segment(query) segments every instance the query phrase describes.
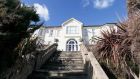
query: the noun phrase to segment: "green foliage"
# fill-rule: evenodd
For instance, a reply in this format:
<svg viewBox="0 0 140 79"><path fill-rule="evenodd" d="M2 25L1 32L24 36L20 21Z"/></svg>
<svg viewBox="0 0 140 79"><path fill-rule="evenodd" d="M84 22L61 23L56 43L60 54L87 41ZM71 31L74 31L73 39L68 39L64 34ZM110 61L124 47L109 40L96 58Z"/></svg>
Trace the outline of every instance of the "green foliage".
<svg viewBox="0 0 140 79"><path fill-rule="evenodd" d="M21 6L19 5L21 5L18 0L6 0L8 1L4 4L6 5L0 4L1 5L3 5L3 7L1 8L4 13L0 14L1 15L0 17L1 21L0 19L1 26L0 28L1 32L6 32L10 33L8 32L12 33L10 32L15 33L25 33L30 26L30 22L32 21L36 22L39 21L39 17L38 16L34 10L33 7L26 7L25 5Z"/></svg>
<svg viewBox="0 0 140 79"><path fill-rule="evenodd" d="M1 53L0 58L0 72L5 71L5 70L7 67L11 67L19 55L19 53L15 52L15 50L20 43L20 42L26 38L29 38L31 33L33 33L36 29L40 28L39 27L35 25L31 25L31 22L38 22L39 20L39 18L37 14L36 13L36 12L33 7L28 7L24 5L22 7L21 4L19 0L0 0L0 55Z"/></svg>

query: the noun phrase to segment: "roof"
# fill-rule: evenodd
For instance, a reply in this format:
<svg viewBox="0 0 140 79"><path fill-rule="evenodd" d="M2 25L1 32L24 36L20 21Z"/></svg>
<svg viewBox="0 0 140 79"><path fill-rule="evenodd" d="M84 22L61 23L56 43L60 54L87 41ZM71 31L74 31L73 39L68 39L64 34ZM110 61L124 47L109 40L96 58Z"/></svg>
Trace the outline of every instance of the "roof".
<svg viewBox="0 0 140 79"><path fill-rule="evenodd" d="M85 27L100 27L106 25L117 25L117 23L104 23L106 24L98 25L92 25L82 26Z"/></svg>
<svg viewBox="0 0 140 79"><path fill-rule="evenodd" d="M63 26L71 21L75 21L82 25L83 23L78 20L74 18L71 18L67 20L63 23L62 22L62 26Z"/></svg>
<svg viewBox="0 0 140 79"><path fill-rule="evenodd" d="M63 26L45 26L45 28L61 28Z"/></svg>
<svg viewBox="0 0 140 79"><path fill-rule="evenodd" d="M85 25L87 26L82 26L85 27L99 27L103 25Z"/></svg>
<svg viewBox="0 0 140 79"><path fill-rule="evenodd" d="M86 28L90 27L88 28L93 27L100 27L106 25L117 25L117 23L105 23L107 24L99 25L83 25L83 27L88 27ZM41 27L48 28L61 28L63 26L43 26Z"/></svg>
<svg viewBox="0 0 140 79"><path fill-rule="evenodd" d="M60 26L43 26L39 28L45 28L54 29L58 29L62 27Z"/></svg>

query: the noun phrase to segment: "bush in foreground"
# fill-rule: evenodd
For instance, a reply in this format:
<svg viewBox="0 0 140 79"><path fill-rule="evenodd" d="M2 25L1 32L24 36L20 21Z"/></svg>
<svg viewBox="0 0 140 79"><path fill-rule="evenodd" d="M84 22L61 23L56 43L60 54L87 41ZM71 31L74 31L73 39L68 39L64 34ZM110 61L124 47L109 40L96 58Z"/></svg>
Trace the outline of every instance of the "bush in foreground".
<svg viewBox="0 0 140 79"><path fill-rule="evenodd" d="M97 55L100 61L101 62L105 63L116 76L122 78L127 79L138 78L138 67L140 64L140 13L139 11L134 13L129 16L127 20L124 21L119 23L118 26L119 27L118 31L115 31L115 29L111 28L107 31L102 31L101 33L102 35L103 36L98 38L98 41L96 45L97 51Z"/></svg>

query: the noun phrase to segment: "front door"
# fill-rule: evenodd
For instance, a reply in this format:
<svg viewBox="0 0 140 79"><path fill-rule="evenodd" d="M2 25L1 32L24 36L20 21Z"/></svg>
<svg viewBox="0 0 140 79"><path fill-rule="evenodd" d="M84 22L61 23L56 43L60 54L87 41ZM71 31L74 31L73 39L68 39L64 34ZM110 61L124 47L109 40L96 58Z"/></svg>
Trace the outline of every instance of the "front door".
<svg viewBox="0 0 140 79"><path fill-rule="evenodd" d="M76 40L72 39L70 40L68 40L66 46L66 51L78 51L78 45Z"/></svg>

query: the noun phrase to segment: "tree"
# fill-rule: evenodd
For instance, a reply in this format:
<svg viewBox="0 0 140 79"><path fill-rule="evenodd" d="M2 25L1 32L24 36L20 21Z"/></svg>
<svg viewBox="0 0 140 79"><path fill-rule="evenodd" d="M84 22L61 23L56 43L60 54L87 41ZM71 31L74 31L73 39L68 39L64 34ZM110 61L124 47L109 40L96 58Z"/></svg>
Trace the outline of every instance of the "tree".
<svg viewBox="0 0 140 79"><path fill-rule="evenodd" d="M0 55L1 53L0 58L0 71L4 70L8 67L12 66L12 65L15 61L18 56L18 55L19 54L14 51L17 46L24 38L28 38L29 37L31 32L35 32L33 31L39 27L34 27L37 25L31 25L31 22L38 22L39 20L38 14L37 16L35 9L33 8L35 7L28 7L24 5L22 7L21 4L19 0L0 0ZM32 28L32 30L27 30L30 28Z"/></svg>

